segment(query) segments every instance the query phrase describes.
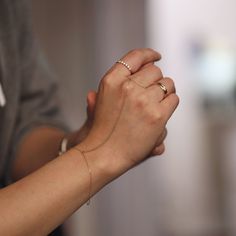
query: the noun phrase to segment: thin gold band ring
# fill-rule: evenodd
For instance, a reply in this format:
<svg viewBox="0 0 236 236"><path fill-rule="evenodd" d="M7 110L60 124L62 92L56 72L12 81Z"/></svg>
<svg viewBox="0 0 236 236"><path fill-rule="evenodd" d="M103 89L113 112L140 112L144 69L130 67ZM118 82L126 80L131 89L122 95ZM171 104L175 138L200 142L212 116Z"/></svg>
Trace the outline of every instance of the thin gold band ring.
<svg viewBox="0 0 236 236"><path fill-rule="evenodd" d="M167 88L166 87L163 83L158 82L157 84L164 93L165 96L168 92Z"/></svg>

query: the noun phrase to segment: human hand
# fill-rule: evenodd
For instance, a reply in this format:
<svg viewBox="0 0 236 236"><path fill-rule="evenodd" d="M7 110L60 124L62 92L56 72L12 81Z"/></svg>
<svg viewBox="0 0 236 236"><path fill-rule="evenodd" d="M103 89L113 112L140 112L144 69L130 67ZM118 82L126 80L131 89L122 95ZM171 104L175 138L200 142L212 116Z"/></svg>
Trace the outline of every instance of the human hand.
<svg viewBox="0 0 236 236"><path fill-rule="evenodd" d="M75 144L77 144L84 140L88 134L92 126L92 125L94 118L94 113L96 101L96 92L94 91L90 91L87 95L87 119L85 123L82 127L81 129L76 132ZM164 141L167 135L167 129L165 128L162 134L158 140L157 139L156 145L153 149L149 155L150 156L160 155L164 153L165 149L165 146ZM146 67L154 63L150 63L141 68L141 70Z"/></svg>
<svg viewBox="0 0 236 236"><path fill-rule="evenodd" d="M110 150L110 154L115 158L113 162L110 157L110 162L122 168L120 169L130 168L145 159L148 155L155 147L157 143L162 146L162 141L165 136L165 127L168 120L178 105L178 97L175 93L175 87L173 81L168 78L163 78L162 74L160 69L152 64L155 61L160 59L160 54L150 49L134 50L127 54L122 60L129 64L132 69L132 75L122 64L116 64L109 70L100 83L95 109L94 120L91 131L83 144L82 142L81 148L86 151L98 149L103 149ZM163 92L157 82L163 83L167 87L168 93L164 98Z"/></svg>
<svg viewBox="0 0 236 236"><path fill-rule="evenodd" d="M87 120L84 125L79 131L77 137L78 137L77 142L77 144L84 140L88 134L92 126L92 124L94 117L94 112L96 101L96 92L92 91L90 91L87 96ZM167 128L165 128L161 136L160 137L157 141L155 146L149 155L150 157L153 156L158 156L163 154L165 150L165 146L164 142L167 136ZM141 70L145 67L149 66L150 65L154 63L150 63L141 68Z"/></svg>
<svg viewBox="0 0 236 236"><path fill-rule="evenodd" d="M86 120L80 129L73 132L69 134L67 134L68 142L67 148L69 149L75 146L80 143L86 138L90 131L93 123L96 100L96 92L94 91L89 91L87 95L87 116ZM153 149L149 155L150 156L160 155L164 153L165 149L164 141L167 135L167 129L165 129L157 142L155 147Z"/></svg>

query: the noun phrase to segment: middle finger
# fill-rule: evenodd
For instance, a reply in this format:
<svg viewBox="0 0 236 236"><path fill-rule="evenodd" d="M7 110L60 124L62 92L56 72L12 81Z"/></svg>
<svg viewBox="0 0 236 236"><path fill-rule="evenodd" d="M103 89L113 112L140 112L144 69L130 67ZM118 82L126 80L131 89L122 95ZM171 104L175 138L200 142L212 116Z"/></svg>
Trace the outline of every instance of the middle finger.
<svg viewBox="0 0 236 236"><path fill-rule="evenodd" d="M150 65L146 67L134 74L130 76L129 75L129 79L138 85L143 88L147 88L152 84L156 82L162 78L163 78L163 75L160 69L156 66L151 64L152 65Z"/></svg>

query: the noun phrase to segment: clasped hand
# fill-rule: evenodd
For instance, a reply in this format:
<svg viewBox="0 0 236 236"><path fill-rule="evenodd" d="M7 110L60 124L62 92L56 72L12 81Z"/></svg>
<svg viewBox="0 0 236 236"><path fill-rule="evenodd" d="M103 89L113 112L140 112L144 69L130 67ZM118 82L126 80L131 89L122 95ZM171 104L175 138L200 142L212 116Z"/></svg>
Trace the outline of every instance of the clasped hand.
<svg viewBox="0 0 236 236"><path fill-rule="evenodd" d="M153 64L161 58L160 54L151 49L138 49L130 52L124 56L121 60L128 64L132 69L132 73L123 65L119 63L114 64L112 68L108 71L100 82L98 91L96 97L93 95L87 102L96 105L92 110L90 105L90 113L93 113L92 117L91 128L87 136L80 146L86 151L92 151L101 148L105 148L109 150L111 161L114 156L114 161L110 162L128 169L144 160L151 155L161 155L164 151L164 140L166 136L166 126L167 122L178 105L179 99L175 92L175 86L172 79L163 77L161 70ZM160 83L164 85L168 91L166 95L160 87Z"/></svg>

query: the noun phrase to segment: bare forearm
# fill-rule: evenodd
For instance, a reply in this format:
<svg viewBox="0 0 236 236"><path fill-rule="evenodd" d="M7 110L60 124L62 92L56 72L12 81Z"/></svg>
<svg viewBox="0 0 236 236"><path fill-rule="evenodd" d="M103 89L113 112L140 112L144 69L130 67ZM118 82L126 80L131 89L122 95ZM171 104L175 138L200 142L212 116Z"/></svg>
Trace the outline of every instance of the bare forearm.
<svg viewBox="0 0 236 236"><path fill-rule="evenodd" d="M27 175L41 167L45 164L57 157L61 141L64 135L65 135L63 131L59 129L45 126L46 127L39 127L34 129L29 133L25 135L25 136L19 145L16 155L15 162L13 163L12 174L14 180L17 180Z"/></svg>
<svg viewBox="0 0 236 236"><path fill-rule="evenodd" d="M85 162L79 152L72 150L60 157L49 163L37 171L12 185L4 189L0 190L0 207L1 211L0 220L0 235L12 236L17 235L46 235L88 200L89 196L89 173ZM94 155L90 155L89 163L93 175L92 190L91 194L95 193L102 187L111 180L111 176L105 170L107 164L99 159Z"/></svg>

